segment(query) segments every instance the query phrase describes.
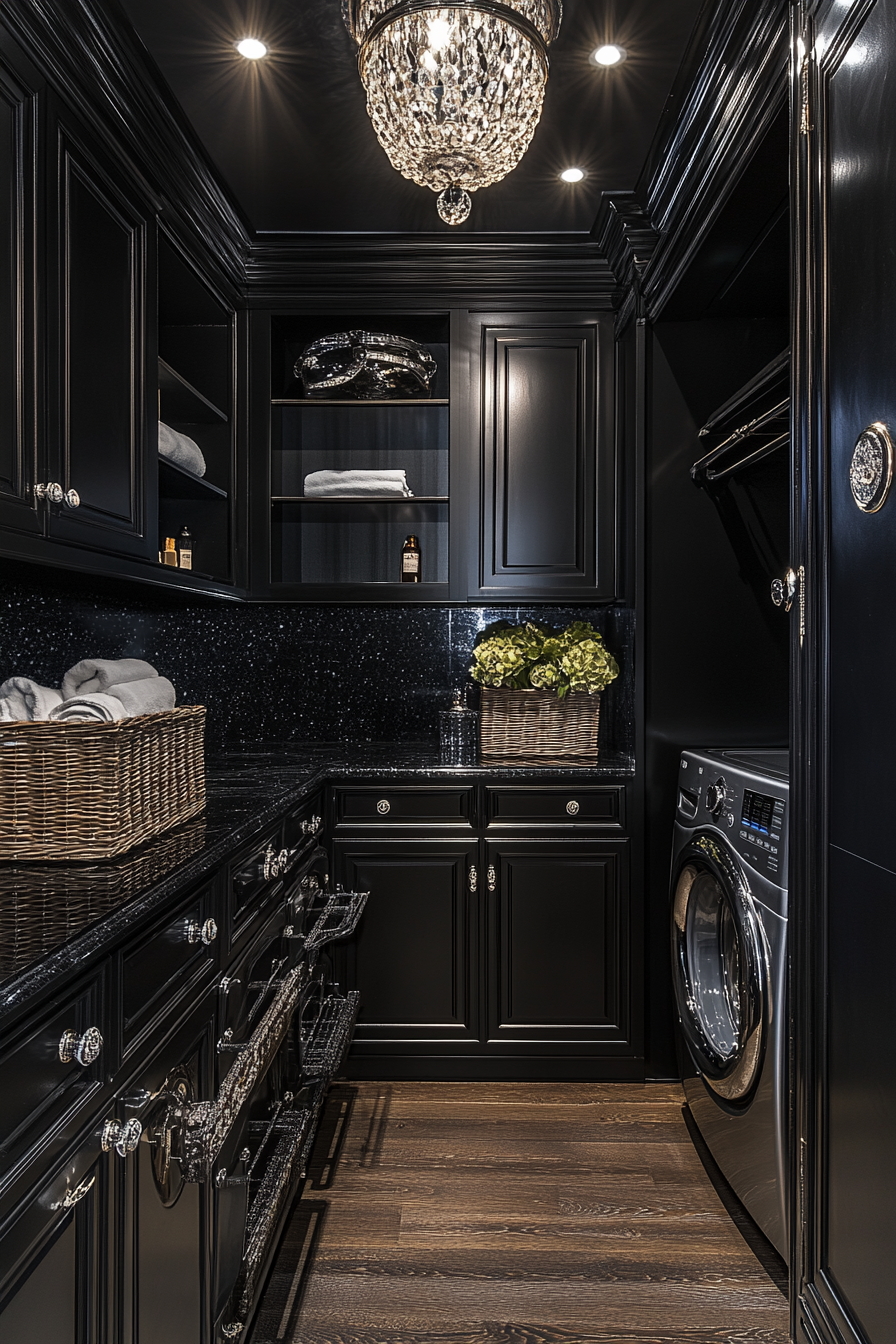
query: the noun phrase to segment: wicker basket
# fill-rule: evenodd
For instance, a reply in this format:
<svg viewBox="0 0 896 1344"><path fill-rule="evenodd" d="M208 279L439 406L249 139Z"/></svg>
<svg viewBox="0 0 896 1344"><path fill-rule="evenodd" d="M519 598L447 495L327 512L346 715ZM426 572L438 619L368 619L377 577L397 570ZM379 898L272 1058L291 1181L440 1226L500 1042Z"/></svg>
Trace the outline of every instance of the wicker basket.
<svg viewBox="0 0 896 1344"><path fill-rule="evenodd" d="M482 765L521 764L549 764L591 766L597 764L600 696L574 691L561 700L552 691L499 689L483 687L481 693L480 752Z"/></svg>
<svg viewBox="0 0 896 1344"><path fill-rule="evenodd" d="M201 812L205 805L204 742L205 707L185 706L168 711L109 723L75 722L26 722L0 723L0 860L64 862L114 857Z"/></svg>

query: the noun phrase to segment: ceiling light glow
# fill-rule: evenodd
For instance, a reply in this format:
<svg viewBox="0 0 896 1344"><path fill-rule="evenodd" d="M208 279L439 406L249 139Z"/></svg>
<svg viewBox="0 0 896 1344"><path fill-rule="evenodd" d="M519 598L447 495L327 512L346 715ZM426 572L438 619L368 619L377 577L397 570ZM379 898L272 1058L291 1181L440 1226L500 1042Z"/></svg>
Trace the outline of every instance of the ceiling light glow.
<svg viewBox="0 0 896 1344"><path fill-rule="evenodd" d="M605 67L615 66L623 62L627 56L626 50L617 44L605 44L593 51L589 58L592 64Z"/></svg>
<svg viewBox="0 0 896 1344"><path fill-rule="evenodd" d="M260 59L266 55L268 48L264 43L255 38L244 38L236 44L236 50L244 57L251 60L256 60Z"/></svg>
<svg viewBox="0 0 896 1344"><path fill-rule="evenodd" d="M561 180L567 183L577 183L583 180L585 176L585 172L580 168L576 167L572 167L561 172L560 176Z"/></svg>

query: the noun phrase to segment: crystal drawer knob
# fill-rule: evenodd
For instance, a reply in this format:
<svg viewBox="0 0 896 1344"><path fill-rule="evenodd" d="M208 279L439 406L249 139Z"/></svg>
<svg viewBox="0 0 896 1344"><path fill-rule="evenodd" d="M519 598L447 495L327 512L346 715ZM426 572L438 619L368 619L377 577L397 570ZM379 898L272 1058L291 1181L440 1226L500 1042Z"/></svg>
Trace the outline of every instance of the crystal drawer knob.
<svg viewBox="0 0 896 1344"><path fill-rule="evenodd" d="M64 492L62 499L63 504L68 508L74 510L80 506L80 497L78 493L73 487Z"/></svg>
<svg viewBox="0 0 896 1344"><path fill-rule="evenodd" d="M58 505L63 502L65 494L61 485L56 482L36 484L34 488L35 495L38 500L45 500L51 504Z"/></svg>
<svg viewBox="0 0 896 1344"><path fill-rule="evenodd" d="M580 804L575 800L569 800L566 805L566 811L570 816L574 816L578 814L580 810Z"/></svg>
<svg viewBox="0 0 896 1344"><path fill-rule="evenodd" d="M192 944L201 943L208 946L217 938L218 928L215 920L210 918L200 925L198 921L189 921L187 927L187 941Z"/></svg>
<svg viewBox="0 0 896 1344"><path fill-rule="evenodd" d="M377 812L381 815L387 815L391 809L391 805L388 800L382 799L377 802Z"/></svg>
<svg viewBox="0 0 896 1344"><path fill-rule="evenodd" d="M98 1028L90 1027L81 1035L71 1029L65 1032L59 1042L58 1051L60 1061L64 1063L76 1061L83 1067L87 1067L99 1057L104 1041Z"/></svg>
<svg viewBox="0 0 896 1344"><path fill-rule="evenodd" d="M101 1146L105 1152L114 1150L120 1157L124 1158L134 1151L138 1145L143 1131L141 1124L135 1117L123 1122L113 1119L107 1120L104 1124L101 1137Z"/></svg>

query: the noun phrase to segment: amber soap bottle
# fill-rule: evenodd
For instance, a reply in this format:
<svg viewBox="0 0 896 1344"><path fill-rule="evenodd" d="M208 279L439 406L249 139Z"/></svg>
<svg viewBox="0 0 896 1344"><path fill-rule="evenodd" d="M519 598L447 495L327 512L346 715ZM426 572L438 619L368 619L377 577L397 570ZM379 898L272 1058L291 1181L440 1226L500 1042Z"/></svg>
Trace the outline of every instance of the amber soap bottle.
<svg viewBox="0 0 896 1344"><path fill-rule="evenodd" d="M416 535L410 534L406 539L402 549L400 581L416 583L421 582L421 549Z"/></svg>

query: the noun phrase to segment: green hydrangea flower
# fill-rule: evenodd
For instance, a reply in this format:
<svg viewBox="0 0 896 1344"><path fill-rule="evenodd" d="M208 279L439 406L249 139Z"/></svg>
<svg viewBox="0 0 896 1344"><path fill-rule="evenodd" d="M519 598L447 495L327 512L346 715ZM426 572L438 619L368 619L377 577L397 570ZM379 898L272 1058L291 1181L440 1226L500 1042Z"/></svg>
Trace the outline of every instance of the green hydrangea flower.
<svg viewBox="0 0 896 1344"><path fill-rule="evenodd" d="M560 632L531 623L520 626L499 628L474 648L470 676L482 685L498 688L556 690L560 699L572 691L581 691L590 695L600 692L620 674L618 664L605 647L601 635L587 622L577 620Z"/></svg>

